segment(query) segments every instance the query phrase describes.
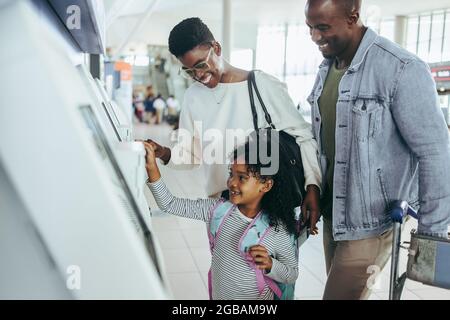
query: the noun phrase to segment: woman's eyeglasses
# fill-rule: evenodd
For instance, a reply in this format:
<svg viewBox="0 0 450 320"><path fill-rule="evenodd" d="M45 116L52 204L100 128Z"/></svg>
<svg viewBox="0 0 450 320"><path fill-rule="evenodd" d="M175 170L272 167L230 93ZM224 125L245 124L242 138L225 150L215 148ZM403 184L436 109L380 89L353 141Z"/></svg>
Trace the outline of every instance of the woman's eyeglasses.
<svg viewBox="0 0 450 320"><path fill-rule="evenodd" d="M207 71L211 68L208 62L209 59L213 50L213 47L211 47L205 60L198 63L195 66L191 68L181 67L179 71L180 75L186 78L196 78L196 72L201 72L203 73Z"/></svg>

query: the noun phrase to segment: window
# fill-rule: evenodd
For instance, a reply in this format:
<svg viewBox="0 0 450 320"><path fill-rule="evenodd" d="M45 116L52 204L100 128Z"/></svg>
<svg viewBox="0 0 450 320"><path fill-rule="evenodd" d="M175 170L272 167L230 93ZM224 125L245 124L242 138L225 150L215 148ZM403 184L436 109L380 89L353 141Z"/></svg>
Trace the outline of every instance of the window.
<svg viewBox="0 0 450 320"><path fill-rule="evenodd" d="M416 54L428 63L446 61L450 61L450 9L444 10L437 10L433 12L416 15L412 15L408 16L406 49Z"/></svg>
<svg viewBox="0 0 450 320"><path fill-rule="evenodd" d="M439 12L433 13L432 18L432 26L430 44L429 57L428 62L440 62L442 57L442 51L444 20L445 16L443 11Z"/></svg>
<svg viewBox="0 0 450 320"><path fill-rule="evenodd" d="M231 53L231 57L230 61L233 66L246 70L252 70L253 68L253 50L251 49L242 49L240 50L233 50Z"/></svg>
<svg viewBox="0 0 450 320"><path fill-rule="evenodd" d="M275 26L273 27L261 27L258 29L257 44L256 68L278 77L282 79L284 75L285 47L285 26Z"/></svg>
<svg viewBox="0 0 450 320"><path fill-rule="evenodd" d="M131 56L126 56L124 60L127 63L133 66L141 67L145 67L149 65L150 60L149 56L143 55L129 55Z"/></svg>
<svg viewBox="0 0 450 320"><path fill-rule="evenodd" d="M395 41L395 20L393 19L385 19L381 21L380 26L379 34L384 37L392 41Z"/></svg>
<svg viewBox="0 0 450 320"><path fill-rule="evenodd" d="M428 61L429 55L429 44L430 40L431 22L431 16L432 15L429 14L425 15L421 15L419 19L419 33L417 49L417 55L422 59L425 61Z"/></svg>
<svg viewBox="0 0 450 320"><path fill-rule="evenodd" d="M445 61L450 61L450 10L447 10L446 14L445 15L445 29L443 37L444 41L443 43L442 56L442 60Z"/></svg>
<svg viewBox="0 0 450 320"><path fill-rule="evenodd" d="M141 66L145 67L149 65L150 60L149 56L141 55L143 56L135 56L134 66Z"/></svg>
<svg viewBox="0 0 450 320"><path fill-rule="evenodd" d="M319 64L322 62L323 58L317 47L311 39L309 32L309 28L305 25L292 24L292 25L269 27L260 27L258 32L257 68L275 76L287 84L289 93L295 105L299 104L301 106L300 111L305 115L305 119L309 120L310 107L306 100L313 86Z"/></svg>
<svg viewBox="0 0 450 320"><path fill-rule="evenodd" d="M406 49L411 52L413 53L417 53L417 41L418 37L419 17L417 16L410 16L408 19L407 28L406 45Z"/></svg>
<svg viewBox="0 0 450 320"><path fill-rule="evenodd" d="M292 25L288 26L287 41L286 64L286 76L302 75L316 73L318 66L323 59L317 46L311 39L309 28L305 25Z"/></svg>
<svg viewBox="0 0 450 320"><path fill-rule="evenodd" d="M299 104L301 108L300 110L304 113L305 119L309 120L310 107L306 100L312 89L318 68L318 65L322 62L323 58L317 46L311 39L309 28L305 25L288 25L287 40L286 65L286 72L285 81L288 87L289 93L295 104Z"/></svg>

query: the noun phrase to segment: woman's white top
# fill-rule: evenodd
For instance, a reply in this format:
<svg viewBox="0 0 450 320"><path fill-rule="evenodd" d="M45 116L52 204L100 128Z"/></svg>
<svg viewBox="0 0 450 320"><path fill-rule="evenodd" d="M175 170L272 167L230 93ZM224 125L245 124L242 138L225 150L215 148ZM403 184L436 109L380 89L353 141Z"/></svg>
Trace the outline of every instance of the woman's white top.
<svg viewBox="0 0 450 320"><path fill-rule="evenodd" d="M225 189L228 176L230 154L236 145L245 142L245 138L254 128L249 96L247 81L233 83L219 83L215 88L211 89L198 82L191 85L185 93L180 119L179 129L176 142L172 149L172 156L168 166L177 169L184 169L200 167L203 171L206 182L206 191L209 196L217 196ZM311 126L298 111L288 93L287 86L274 77L261 71L255 71L256 82L263 101L277 130L283 130L296 138L301 150L303 164L305 175L305 186L312 184L320 187L321 181L321 174L317 157L317 144L313 137ZM258 99L254 93L258 117L258 128L269 127ZM242 138L236 140L237 135Z"/></svg>

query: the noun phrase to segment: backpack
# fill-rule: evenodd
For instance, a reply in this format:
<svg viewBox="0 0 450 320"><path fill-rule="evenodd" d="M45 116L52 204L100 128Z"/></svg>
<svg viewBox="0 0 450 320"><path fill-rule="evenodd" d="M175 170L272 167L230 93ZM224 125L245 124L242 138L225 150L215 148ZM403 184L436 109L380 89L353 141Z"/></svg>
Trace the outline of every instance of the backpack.
<svg viewBox="0 0 450 320"><path fill-rule="evenodd" d="M249 225L240 239L238 250L243 258L255 272L259 293L262 294L266 284L274 293L274 300L294 300L294 294L295 284L288 284L280 283L266 276L262 270L256 268L256 264L249 257L248 249L253 246L261 243L272 227L269 224L268 216L260 212ZM221 232L224 222L235 209L235 205L228 201L222 199L211 209L209 224L207 225L210 249L212 254L215 246L215 242ZM212 299L212 285L211 268L208 273L208 286L210 299ZM297 247L296 253L298 254L298 248L300 244L300 239L292 235L292 245Z"/></svg>

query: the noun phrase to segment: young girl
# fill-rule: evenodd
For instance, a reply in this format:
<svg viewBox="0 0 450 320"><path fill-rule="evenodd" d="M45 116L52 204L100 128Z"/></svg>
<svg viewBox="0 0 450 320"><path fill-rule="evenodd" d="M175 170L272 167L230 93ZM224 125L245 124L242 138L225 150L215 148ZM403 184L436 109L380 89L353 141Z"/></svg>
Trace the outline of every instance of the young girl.
<svg viewBox="0 0 450 320"><path fill-rule="evenodd" d="M272 300L276 297L281 298L280 288L290 287L290 294L283 294L283 298L293 299L293 286L298 276L297 246L295 245L296 225L294 206L289 199L288 170L283 161L279 161L279 168L276 174L269 176L261 174L261 169L269 165L261 164L259 150L255 163L250 163L249 156L253 142L249 139L246 144L236 149L233 154L227 185L231 200L217 199L204 199L192 200L176 198L172 195L163 182L157 165L153 146L149 143L144 143L147 153L147 162L146 166L149 178L148 184L161 210L174 215L205 221L208 227L212 256L209 285L210 299L257 299ZM255 241L246 247L242 243L248 240L247 236L253 228ZM220 208L225 208L228 214L218 217ZM262 227L264 221L267 225L267 230Z"/></svg>

